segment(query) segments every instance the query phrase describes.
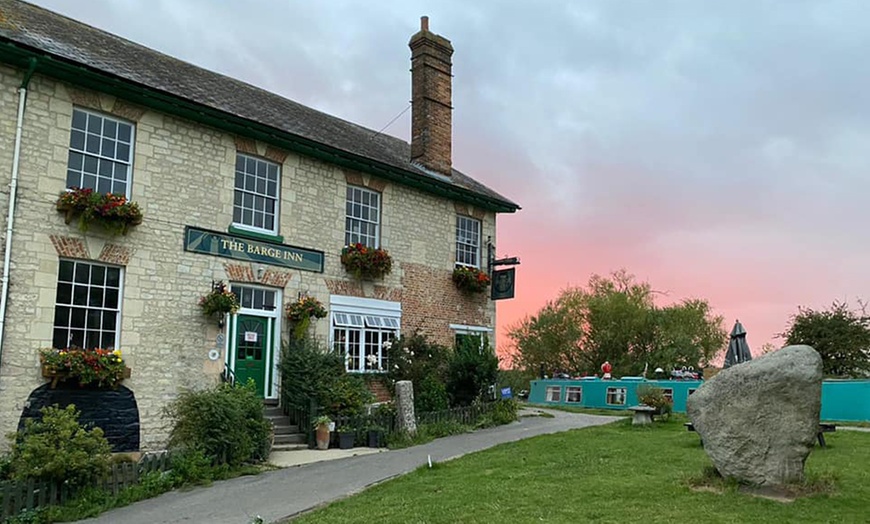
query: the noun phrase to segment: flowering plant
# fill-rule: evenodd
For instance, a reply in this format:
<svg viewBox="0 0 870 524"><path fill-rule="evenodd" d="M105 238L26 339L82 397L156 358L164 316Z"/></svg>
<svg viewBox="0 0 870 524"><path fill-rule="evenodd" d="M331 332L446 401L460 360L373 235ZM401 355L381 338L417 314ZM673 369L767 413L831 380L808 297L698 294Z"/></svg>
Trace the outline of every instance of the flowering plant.
<svg viewBox="0 0 870 524"><path fill-rule="evenodd" d="M473 267L463 266L457 266L453 272L452 279L457 288L463 291L479 293L484 291L491 281L486 272Z"/></svg>
<svg viewBox="0 0 870 524"><path fill-rule="evenodd" d="M138 204L128 201L124 196L110 193L98 193L89 188L83 188L73 187L62 193L58 199L56 205L57 210L65 213L65 220L68 225L77 215L79 219L79 226L82 231L86 231L91 223L98 223L114 234L120 233L125 234L130 226L141 224L143 216Z"/></svg>
<svg viewBox="0 0 870 524"><path fill-rule="evenodd" d="M240 307L238 298L228 287L223 281L219 281L213 285L213 290L208 294L200 298L199 305L202 309L205 315L211 315L217 313L221 315L235 313Z"/></svg>
<svg viewBox="0 0 870 524"><path fill-rule="evenodd" d="M126 367L120 350L98 349L89 350L79 349L43 349L40 353L40 360L42 364L43 376L60 380L71 378L76 379L81 386L95 383L99 386L116 387L125 378L130 376L130 370Z"/></svg>
<svg viewBox="0 0 870 524"><path fill-rule="evenodd" d="M364 278L368 279L375 278L380 278L389 273L392 267L392 259L386 250L379 248L368 247L360 243L356 243L343 247L341 254L341 261L346 270L354 275L358 279Z"/></svg>
<svg viewBox="0 0 870 524"><path fill-rule="evenodd" d="M299 322L305 319L316 318L320 319L326 317L327 312L322 303L314 297L308 296L302 296L295 302L289 303L285 308L285 314L287 319L293 322Z"/></svg>

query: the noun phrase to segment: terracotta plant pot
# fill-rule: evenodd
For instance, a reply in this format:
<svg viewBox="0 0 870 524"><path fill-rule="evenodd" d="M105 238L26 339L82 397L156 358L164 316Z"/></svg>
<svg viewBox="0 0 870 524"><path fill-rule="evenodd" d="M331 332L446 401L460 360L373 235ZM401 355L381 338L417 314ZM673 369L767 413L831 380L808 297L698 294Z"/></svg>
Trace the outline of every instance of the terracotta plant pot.
<svg viewBox="0 0 870 524"><path fill-rule="evenodd" d="M330 435L329 426L326 424L320 424L316 429L316 441L318 450L325 450L329 448Z"/></svg>

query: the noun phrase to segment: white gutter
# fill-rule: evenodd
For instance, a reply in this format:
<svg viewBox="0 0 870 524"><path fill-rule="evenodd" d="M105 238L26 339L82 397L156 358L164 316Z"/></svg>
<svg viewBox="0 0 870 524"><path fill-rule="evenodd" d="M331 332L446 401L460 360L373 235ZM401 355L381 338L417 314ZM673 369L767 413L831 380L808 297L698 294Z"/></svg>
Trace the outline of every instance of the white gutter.
<svg viewBox="0 0 870 524"><path fill-rule="evenodd" d="M10 186L5 243L4 259L2 277L2 291L0 297L0 363L2 363L2 353L4 342L6 313L8 300L9 276L11 261L12 241L14 221L14 215L19 173L20 153L25 107L27 92L27 87L36 67L36 59L31 59L29 68L18 91L19 99L14 147L12 170Z"/></svg>

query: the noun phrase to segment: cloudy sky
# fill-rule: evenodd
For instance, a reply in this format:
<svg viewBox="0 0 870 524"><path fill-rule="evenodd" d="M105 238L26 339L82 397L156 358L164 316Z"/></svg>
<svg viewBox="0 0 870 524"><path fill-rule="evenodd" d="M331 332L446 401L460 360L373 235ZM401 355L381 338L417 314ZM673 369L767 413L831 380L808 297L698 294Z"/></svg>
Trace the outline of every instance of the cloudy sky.
<svg viewBox="0 0 870 524"><path fill-rule="evenodd" d="M220 0L36 0L38 4L203 67L236 77L310 106L378 130L409 106L410 87L408 38L419 28L419 16L429 15L431 30L450 39L454 47L454 165L522 205L520 213L499 217L498 256L519 256L517 298L498 304L499 333L558 294L563 287L585 283L591 274L624 268L663 292L662 304L691 297L707 298L729 327L738 317L746 327L751 348L773 341L800 305L823 309L836 300L870 299L870 234L865 211L870 193L870 69L865 65L870 42L870 3L863 0L624 1L360 1ZM385 131L408 140L410 115L407 111Z"/></svg>

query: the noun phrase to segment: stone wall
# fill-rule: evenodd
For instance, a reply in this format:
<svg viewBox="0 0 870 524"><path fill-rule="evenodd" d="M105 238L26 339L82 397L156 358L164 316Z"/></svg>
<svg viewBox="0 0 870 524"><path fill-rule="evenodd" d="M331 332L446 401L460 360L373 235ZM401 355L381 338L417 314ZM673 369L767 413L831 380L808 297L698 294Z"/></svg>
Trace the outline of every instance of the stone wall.
<svg viewBox="0 0 870 524"><path fill-rule="evenodd" d="M183 388L198 388L218 382L224 358L212 362L207 356L219 333L216 323L202 316L196 301L209 290L212 280L251 282L282 290L285 301L305 292L328 304L330 292L402 301L404 333L419 328L443 344L453 342L449 323L494 326L495 305L483 296L468 298L455 291L450 279L455 253L455 205L451 201L226 133L37 75L31 81L25 118L6 334L0 369L0 435L15 429L29 394L44 383L39 372L38 349L51 346L58 262L63 257L101 261L125 267L120 346L133 375L123 384L135 393L140 415L143 450L158 448L166 442L168 428L161 409ZM130 198L141 206L145 220L126 235L113 237L95 227L84 234L55 211L54 203L65 186L71 118L74 105L118 116L134 122L136 135ZM244 151L281 162L280 234L287 244L324 251L326 268L323 274L241 262L183 251L183 230L188 225L225 232L232 220L235 152ZM344 243L345 197L348 180L382 192L382 244L394 258L394 271L381 281L361 283L348 277L338 259ZM15 99L22 72L0 67L0 220L5 221L16 103ZM495 214L464 208L460 210L483 219L482 243L495 234ZM313 332L324 341L330 332L327 318L314 323Z"/></svg>

